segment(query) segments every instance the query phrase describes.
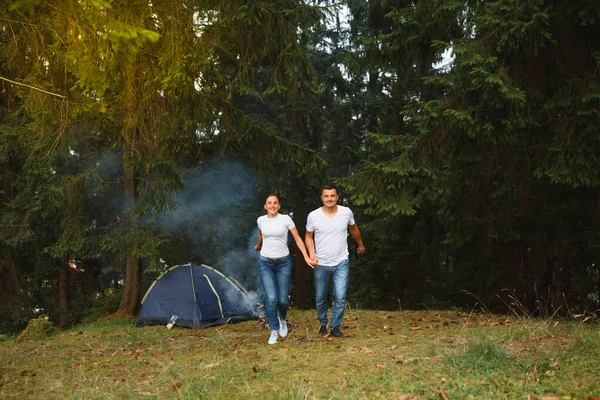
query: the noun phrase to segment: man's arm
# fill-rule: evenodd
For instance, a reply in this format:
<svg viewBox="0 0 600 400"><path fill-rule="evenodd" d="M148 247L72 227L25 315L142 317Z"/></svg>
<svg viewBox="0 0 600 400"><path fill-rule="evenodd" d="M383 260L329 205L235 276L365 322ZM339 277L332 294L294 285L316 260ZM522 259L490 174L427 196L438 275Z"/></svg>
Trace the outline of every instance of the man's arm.
<svg viewBox="0 0 600 400"><path fill-rule="evenodd" d="M308 255L311 260L315 260L316 259L315 254L314 233L307 230L306 229L305 236L305 243Z"/></svg>
<svg viewBox="0 0 600 400"><path fill-rule="evenodd" d="M358 251L357 249L358 254L363 254L367 251L363 243L359 228L356 224L353 225L348 225L348 227L349 231L354 239L358 245Z"/></svg>

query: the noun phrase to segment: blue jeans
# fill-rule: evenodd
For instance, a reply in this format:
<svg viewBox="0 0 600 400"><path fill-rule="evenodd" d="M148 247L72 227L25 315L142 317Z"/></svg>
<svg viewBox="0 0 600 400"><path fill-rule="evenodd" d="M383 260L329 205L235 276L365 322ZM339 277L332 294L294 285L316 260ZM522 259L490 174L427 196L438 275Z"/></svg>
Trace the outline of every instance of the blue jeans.
<svg viewBox="0 0 600 400"><path fill-rule="evenodd" d="M345 260L334 266L325 266L319 265L314 268L314 277L316 297L316 306L318 319L321 325L327 325L328 300L328 296L330 277L333 282L333 291L334 301L332 309L332 316L330 329L336 328L341 325L345 307L349 273L349 261Z"/></svg>
<svg viewBox="0 0 600 400"><path fill-rule="evenodd" d="M288 295L291 283L292 265L290 255L277 259L271 259L266 257L260 256L258 262L259 275L265 295L266 303L266 314L269 322L270 330L276 330L279 328L278 313L281 320L285 320L287 314L288 304Z"/></svg>

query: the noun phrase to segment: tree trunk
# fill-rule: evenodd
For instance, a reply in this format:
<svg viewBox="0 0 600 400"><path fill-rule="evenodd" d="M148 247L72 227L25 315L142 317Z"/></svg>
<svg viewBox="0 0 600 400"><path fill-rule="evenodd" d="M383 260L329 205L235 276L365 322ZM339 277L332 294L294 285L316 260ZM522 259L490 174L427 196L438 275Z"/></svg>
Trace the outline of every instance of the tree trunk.
<svg viewBox="0 0 600 400"><path fill-rule="evenodd" d="M125 284L120 304L116 314L118 317L134 318L137 314L141 289L141 282L142 266L141 259L138 257L127 256L126 267ZM129 164L130 150L125 150L123 155L124 165L124 192L126 200L127 209L132 209L135 205L135 199L136 195L134 173L133 169ZM130 227L133 223L133 219L130 214L125 214L125 224Z"/></svg>
<svg viewBox="0 0 600 400"><path fill-rule="evenodd" d="M7 304L13 300L17 294L21 291L20 278L19 272L21 269L17 258L11 250L7 250L4 259L0 260L0 275L2 276L2 280L0 283L0 306Z"/></svg>
<svg viewBox="0 0 600 400"><path fill-rule="evenodd" d="M294 244L292 253L294 261L296 276L295 292L296 296L295 301L297 309L310 309L308 292L309 292L310 267L306 263L302 254L298 247ZM298 204L294 208L294 220L298 233L304 241L305 229L307 215L302 205L298 206ZM297 195L296 198L299 199L297 203L302 203L301 196Z"/></svg>
<svg viewBox="0 0 600 400"><path fill-rule="evenodd" d="M403 100L406 95L405 84L405 80L403 76L403 71L402 67L398 66L396 70L397 77L396 78L396 82L394 86L393 100L394 108L394 135L398 136L404 133L404 117L401 113L404 108L404 100Z"/></svg>
<svg viewBox="0 0 600 400"><path fill-rule="evenodd" d="M400 274L398 275L396 287L396 292L399 310L402 310L404 302L405 282L405 276L404 272L406 268L405 264L400 264Z"/></svg>
<svg viewBox="0 0 600 400"><path fill-rule="evenodd" d="M125 91L123 130L123 166L124 192L127 210L132 210L136 204L136 172L132 160L136 152L138 144L137 113L137 108L136 91L134 85L134 81L137 74L137 67L130 62L126 64L123 74L123 78L126 86ZM138 310L141 287L142 264L140 258L127 255L126 267L125 284L120 304L116 314L118 317L135 318ZM124 213L124 220L125 226L130 227L134 224L133 217L128 213Z"/></svg>
<svg viewBox="0 0 600 400"><path fill-rule="evenodd" d="M59 270L58 300L59 308L58 328L65 329L68 324L68 316L69 312L68 301L69 275L68 261L68 257L63 257L61 260L61 264Z"/></svg>
<svg viewBox="0 0 600 400"><path fill-rule="evenodd" d="M377 132L378 122L379 108L370 104L368 105L367 112L367 126L365 127L368 132ZM379 85L379 71L369 71L368 77L367 88L367 92L370 93L374 92L376 87Z"/></svg>
<svg viewBox="0 0 600 400"><path fill-rule="evenodd" d="M295 288L295 303L297 308L302 309L309 309L308 298L308 291L309 267L306 263L302 254L298 247L295 244L292 248L292 255L294 260L296 281ZM305 197L303 191L306 186L305 180L300 178L295 178L294 184L296 195L294 196L296 200L293 206L294 214L294 222L300 236L303 240L305 232L305 227L307 214L302 199ZM293 140L298 143L302 143L302 134L300 128L299 115L297 101L299 94L299 90L296 84L292 84L292 105L290 126Z"/></svg>
<svg viewBox="0 0 600 400"><path fill-rule="evenodd" d="M545 260L545 268L543 272L542 292L540 295L541 300L540 307L540 318L547 318L550 308L550 304L552 296L552 287L554 283L555 277L555 266L554 255L552 250L548 249L547 254Z"/></svg>
<svg viewBox="0 0 600 400"><path fill-rule="evenodd" d="M127 265L125 283L121 300L119 307L116 313L116 316L128 318L135 318L137 314L139 306L139 300L141 289L141 274L142 270L141 265L141 259L133 257L129 257L127 260Z"/></svg>
<svg viewBox="0 0 600 400"><path fill-rule="evenodd" d="M573 242L569 240L562 256L561 280L562 288L561 286L562 291L561 296L563 295L567 296L572 294L573 291L572 272L574 268L574 255Z"/></svg>
<svg viewBox="0 0 600 400"><path fill-rule="evenodd" d="M518 256L515 252L515 246L511 243L504 243L502 242L497 244L496 255L496 259L502 271L502 283L503 289L507 289L517 295L516 291L518 288L518 283L519 267Z"/></svg>

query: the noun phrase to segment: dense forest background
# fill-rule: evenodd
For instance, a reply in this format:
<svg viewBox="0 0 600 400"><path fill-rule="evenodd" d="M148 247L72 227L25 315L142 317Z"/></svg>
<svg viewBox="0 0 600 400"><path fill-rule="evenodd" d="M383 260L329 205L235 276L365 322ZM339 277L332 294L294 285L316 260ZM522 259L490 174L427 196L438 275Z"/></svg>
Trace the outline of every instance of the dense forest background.
<svg viewBox="0 0 600 400"><path fill-rule="evenodd" d="M46 313L62 328L110 311L119 316L135 316L145 289L167 267L192 261L219 267L256 291L255 228L265 193L278 192L302 235L307 213L319 206L319 187L328 181L338 185L342 203L353 209L369 253L351 259L350 306L385 309L466 307L505 311L511 308L541 316L595 311L600 291L600 5L596 0L372 0L325 1L291 0L78 0L0 0L0 333L18 332L35 314ZM312 308L312 273L294 248L295 262L292 302L298 308Z"/></svg>

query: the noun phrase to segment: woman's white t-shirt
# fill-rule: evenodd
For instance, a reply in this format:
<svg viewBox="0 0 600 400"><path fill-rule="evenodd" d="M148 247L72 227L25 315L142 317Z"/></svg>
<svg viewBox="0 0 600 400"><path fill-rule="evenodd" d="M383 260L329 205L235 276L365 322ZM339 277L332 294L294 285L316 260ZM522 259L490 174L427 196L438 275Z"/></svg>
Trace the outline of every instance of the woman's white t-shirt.
<svg viewBox="0 0 600 400"><path fill-rule="evenodd" d="M296 226L288 215L279 214L274 218L270 218L266 215L260 216L257 220L257 224L263 236L263 242L260 254L261 256L271 258L280 258L289 255L288 238L288 231Z"/></svg>

